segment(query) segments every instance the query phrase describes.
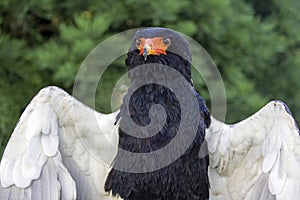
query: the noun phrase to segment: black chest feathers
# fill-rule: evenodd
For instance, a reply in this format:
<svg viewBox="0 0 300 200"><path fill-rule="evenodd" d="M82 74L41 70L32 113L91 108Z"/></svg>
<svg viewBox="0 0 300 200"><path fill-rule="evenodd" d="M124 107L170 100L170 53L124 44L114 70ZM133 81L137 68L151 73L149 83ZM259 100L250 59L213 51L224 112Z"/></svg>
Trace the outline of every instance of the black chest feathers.
<svg viewBox="0 0 300 200"><path fill-rule="evenodd" d="M172 91L158 84L145 84L129 96L125 96L123 105L120 112L119 149L112 169L108 176L105 186L105 190L112 192L113 195L119 195L125 200L200 200L209 198L209 184L207 172L208 166L208 156L200 158L199 153L201 146L204 141L206 124L204 116L200 118L195 136L184 152L176 152L176 145L182 145L181 143L173 144L174 151L171 155L165 154L165 162L160 162L152 152L164 152L164 148L171 143L177 133L181 120L181 110L178 100ZM157 119L158 132L152 135L143 129L159 116L150 116L149 111L152 106L158 104L165 110L166 115L164 120L164 124L160 124L160 119ZM122 130L122 124L127 122L124 116L130 117L137 126L130 129L130 133L126 131ZM197 96L201 116L210 115L201 96ZM138 154L146 155L143 158L134 156ZM125 170L131 167L136 170ZM184 132L189 132L188 126ZM123 152L129 152L125 157ZM126 166L124 171L121 166ZM190 120L193 120L193 116L190 116ZM167 162L169 158L173 161Z"/></svg>

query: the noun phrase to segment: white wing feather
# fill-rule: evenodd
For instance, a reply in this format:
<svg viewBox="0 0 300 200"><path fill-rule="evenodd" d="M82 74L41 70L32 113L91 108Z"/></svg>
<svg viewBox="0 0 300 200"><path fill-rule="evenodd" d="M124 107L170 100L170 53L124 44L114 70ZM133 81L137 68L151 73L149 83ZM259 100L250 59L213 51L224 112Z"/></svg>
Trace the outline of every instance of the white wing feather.
<svg viewBox="0 0 300 200"><path fill-rule="evenodd" d="M210 155L210 167L211 199L274 199L283 200L300 198L300 140L298 128L290 112L285 104L279 101L272 101L252 116L245 120L233 125L227 125L213 118L211 126L207 131L206 138Z"/></svg>
<svg viewBox="0 0 300 200"><path fill-rule="evenodd" d="M119 199L115 197L112 197L104 191L104 184L112 162L116 154L118 138L117 131L117 125L114 125L117 113L106 115L98 113L75 99L62 90L56 87L48 87L41 90L38 94L27 107L21 117L7 145L0 164L0 199L41 199L45 200L64 199Z"/></svg>

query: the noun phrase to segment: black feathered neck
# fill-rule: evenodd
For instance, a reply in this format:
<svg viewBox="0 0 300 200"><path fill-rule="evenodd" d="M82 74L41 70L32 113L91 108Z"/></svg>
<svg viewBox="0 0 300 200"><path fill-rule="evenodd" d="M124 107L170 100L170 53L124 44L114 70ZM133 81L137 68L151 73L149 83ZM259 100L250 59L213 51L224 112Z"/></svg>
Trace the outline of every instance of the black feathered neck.
<svg viewBox="0 0 300 200"><path fill-rule="evenodd" d="M166 76L170 75L167 72L169 67L177 71L178 72L192 85L191 69L191 65L190 62L184 59L179 55L176 54L172 52L167 51L167 55L152 55L148 56L146 60L145 60L143 56L139 54L138 50L133 50L135 51L128 52L127 56L128 56L126 60L125 59L125 63L128 67L129 77L131 80L137 78L148 78L153 74L159 73L160 74L165 74ZM136 67L141 66L146 64L161 64L166 66L165 70L161 72L154 71L150 71L154 69L145 67L145 69L142 74L137 74L136 71L132 70Z"/></svg>

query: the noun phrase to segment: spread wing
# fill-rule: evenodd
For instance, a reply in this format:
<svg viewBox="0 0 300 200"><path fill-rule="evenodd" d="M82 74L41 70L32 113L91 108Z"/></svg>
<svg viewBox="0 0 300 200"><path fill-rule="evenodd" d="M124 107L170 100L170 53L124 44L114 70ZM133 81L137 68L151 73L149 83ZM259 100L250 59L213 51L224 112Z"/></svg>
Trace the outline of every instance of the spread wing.
<svg viewBox="0 0 300 200"><path fill-rule="evenodd" d="M116 113L106 115L97 112L83 104L62 90L56 87L47 87L39 92L27 107L20 119L8 143L2 158L0 168L0 178L1 182L0 191L0 199L41 199L45 200L64 199L117 199L116 197L112 197L104 191L104 185L106 177L110 170L110 165L116 155L118 138L115 122Z"/></svg>
<svg viewBox="0 0 300 200"><path fill-rule="evenodd" d="M210 169L211 193L211 199L284 199L300 199L300 140L298 128L288 108L283 102L277 101L272 101L252 116L245 120L233 125L228 125L220 122L213 118L211 126L208 130L206 138L208 143L208 148L210 155Z"/></svg>

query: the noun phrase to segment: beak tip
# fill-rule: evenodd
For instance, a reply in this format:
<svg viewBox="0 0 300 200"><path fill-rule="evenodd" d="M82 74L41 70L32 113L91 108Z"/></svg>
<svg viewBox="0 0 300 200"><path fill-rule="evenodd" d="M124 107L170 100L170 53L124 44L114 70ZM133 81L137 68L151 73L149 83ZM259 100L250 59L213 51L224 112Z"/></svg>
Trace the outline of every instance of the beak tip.
<svg viewBox="0 0 300 200"><path fill-rule="evenodd" d="M148 51L148 50L145 46L143 55L145 60L147 59Z"/></svg>
<svg viewBox="0 0 300 200"><path fill-rule="evenodd" d="M147 54L143 54L144 60L148 59L147 58Z"/></svg>

